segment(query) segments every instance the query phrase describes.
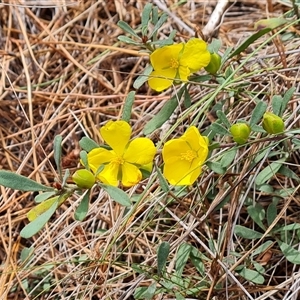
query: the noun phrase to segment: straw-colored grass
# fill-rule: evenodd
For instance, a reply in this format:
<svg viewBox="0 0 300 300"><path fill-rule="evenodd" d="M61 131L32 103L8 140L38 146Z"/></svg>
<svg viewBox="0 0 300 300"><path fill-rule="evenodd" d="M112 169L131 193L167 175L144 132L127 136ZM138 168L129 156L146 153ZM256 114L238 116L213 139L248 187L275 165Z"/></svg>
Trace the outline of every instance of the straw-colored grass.
<svg viewBox="0 0 300 300"><path fill-rule="evenodd" d="M34 206L33 193L21 193L0 186L0 299L132 299L137 288L153 285L157 267L157 248L164 240L172 244L166 270L173 275L178 248L183 242L190 243L210 259L204 263L206 277L202 278L189 261L184 268L183 277L191 279L190 286L195 286L202 280L209 282L208 286L196 294L198 299L297 299L298 292L286 298L288 289L297 290L299 279L299 267L287 261L274 243L261 255L254 259L266 268L264 284L257 285L245 280L234 271L237 266L247 265L251 268L250 255L260 244L234 236L232 228L237 224L256 228L243 203L247 201L259 202L265 209L271 202L271 197L253 188L251 181L269 161L263 161L250 169L253 157L267 146L267 142L251 144L248 148L241 147L235 159L224 175L219 175L206 168L198 184L181 197L173 198L161 191L155 173L146 181L126 191L130 195L145 195L129 216L124 217L125 209L115 203L101 190L94 189L88 214L83 222L75 221L73 216L80 199L74 196L61 206L44 229L28 240L20 238L19 232L28 222L25 214ZM133 82L147 64L149 58L137 48L119 43L117 37L124 32L116 25L119 20L124 20L134 28L140 24L142 10L147 1L94 0L78 1L42 1L34 7L35 1L20 0L0 3L0 64L1 70L0 97L0 169L13 171L47 185L52 185L57 177L53 156L53 139L59 133L63 138L63 166L72 172L77 169L80 149L79 141L85 134L101 143L98 128L107 121L120 118L126 95L133 89ZM282 95L293 85L297 89L289 105L288 128L299 128L299 61L300 50L299 27L293 26L285 34L285 39L276 37L264 46L265 37L254 42L231 67L235 69L245 62L225 90L221 91L208 106L204 102L187 114L183 106L176 111L177 122L175 128L170 122L165 132L157 132L150 137L157 143L163 143L169 134L175 136L183 133L192 120L197 120L202 132L217 119L216 109L223 110L231 122L241 119L249 120L257 97L269 104L273 95ZM229 47L235 47L255 32L253 24L263 18L280 16L292 7L288 1L264 1L239 0L223 15L223 22L215 34L222 40L222 54ZM170 18L159 33L163 39L175 28L178 32L175 41L187 41L192 33L206 25L217 1L188 1L182 4L175 0L153 1L153 5L163 3ZM131 121L135 137L141 135L144 125L156 115L163 105L174 93L174 88L159 94L151 91L146 84L137 90ZM300 201L297 183L291 179L277 176L270 183L275 190L295 189L291 196L279 199L276 224L298 222ZM204 86L196 85L191 91L192 104L215 90L217 82L210 82ZM222 148L212 154L212 160L228 150L232 141L219 135L215 140L221 143ZM299 154L294 152L289 162L294 172L299 175ZM25 247L34 247L34 253L25 261L21 261L20 254ZM175 299L172 287L169 292L160 293L152 299ZM222 209L215 209L225 198L229 201ZM138 273L133 264L144 266L144 271Z"/></svg>

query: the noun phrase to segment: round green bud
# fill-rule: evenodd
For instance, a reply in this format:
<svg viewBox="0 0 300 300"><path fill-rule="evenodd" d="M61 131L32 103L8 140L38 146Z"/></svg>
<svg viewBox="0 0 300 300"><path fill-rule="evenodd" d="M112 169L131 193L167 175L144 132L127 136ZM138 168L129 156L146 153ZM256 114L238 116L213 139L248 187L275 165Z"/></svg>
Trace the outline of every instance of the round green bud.
<svg viewBox="0 0 300 300"><path fill-rule="evenodd" d="M221 65L221 57L220 55L216 53L212 53L211 56L210 62L205 68L206 71L211 74L214 75L217 73Z"/></svg>
<svg viewBox="0 0 300 300"><path fill-rule="evenodd" d="M270 112L266 112L263 116L263 118L262 125L265 131L270 134L277 134L281 133L285 130L285 126L283 121L282 118Z"/></svg>
<svg viewBox="0 0 300 300"><path fill-rule="evenodd" d="M241 145L246 143L248 140L251 130L248 124L244 123L237 123L233 125L232 125L230 129L230 131L233 137L233 140L237 143Z"/></svg>
<svg viewBox="0 0 300 300"><path fill-rule="evenodd" d="M94 185L95 181L95 176L89 171L85 169L79 169L81 170L77 170L73 175L72 178L75 184L80 188L88 189L92 187Z"/></svg>

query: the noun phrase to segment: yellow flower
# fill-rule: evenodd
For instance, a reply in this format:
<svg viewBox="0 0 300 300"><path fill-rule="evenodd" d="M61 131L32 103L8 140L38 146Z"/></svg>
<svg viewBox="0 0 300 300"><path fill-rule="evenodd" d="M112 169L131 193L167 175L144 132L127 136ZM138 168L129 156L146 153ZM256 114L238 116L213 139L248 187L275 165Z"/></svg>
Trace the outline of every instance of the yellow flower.
<svg viewBox="0 0 300 300"><path fill-rule="evenodd" d="M201 173L201 167L205 161L207 157L208 153L208 138L200 135L199 130L194 126L189 127L183 136L177 139L170 140L166 142L163 148L162 153L163 159L165 164L163 173L166 179L173 185L192 185Z"/></svg>
<svg viewBox="0 0 300 300"><path fill-rule="evenodd" d="M111 151L103 148L96 148L88 153L88 163L91 170L95 173L99 170L100 166L104 166L104 168L97 176L103 183L115 186L118 186L120 180L122 182L123 186L128 187L135 185L143 178L140 169L146 165L147 170L149 170L149 166L152 162L156 152L156 148L151 140L147 138L136 138L129 142L132 130L129 124L124 121L110 121L100 129L100 133L105 142L111 147Z"/></svg>
<svg viewBox="0 0 300 300"><path fill-rule="evenodd" d="M211 55L207 49L207 45L204 41L194 37L185 44L183 43L165 46L154 51L150 56L150 60L154 71L150 75L148 83L151 88L157 91L162 91L170 87L174 80L187 81L190 74L198 71L209 64Z"/></svg>

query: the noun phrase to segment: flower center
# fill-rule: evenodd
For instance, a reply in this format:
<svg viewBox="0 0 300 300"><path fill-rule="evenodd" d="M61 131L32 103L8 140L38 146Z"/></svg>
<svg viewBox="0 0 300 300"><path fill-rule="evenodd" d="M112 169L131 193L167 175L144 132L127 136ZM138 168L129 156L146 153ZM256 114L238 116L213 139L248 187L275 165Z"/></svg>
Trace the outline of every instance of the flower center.
<svg viewBox="0 0 300 300"><path fill-rule="evenodd" d="M190 162L195 158L198 156L196 155L195 151L191 150L187 150L189 151L183 152L182 151L181 155L180 159L182 160L186 160Z"/></svg>
<svg viewBox="0 0 300 300"><path fill-rule="evenodd" d="M177 59L173 58L172 57L170 62L171 64L171 68L178 69L179 67L179 61Z"/></svg>
<svg viewBox="0 0 300 300"><path fill-rule="evenodd" d="M111 163L119 165L122 165L124 163L124 159L121 157L118 156L114 158L111 162Z"/></svg>

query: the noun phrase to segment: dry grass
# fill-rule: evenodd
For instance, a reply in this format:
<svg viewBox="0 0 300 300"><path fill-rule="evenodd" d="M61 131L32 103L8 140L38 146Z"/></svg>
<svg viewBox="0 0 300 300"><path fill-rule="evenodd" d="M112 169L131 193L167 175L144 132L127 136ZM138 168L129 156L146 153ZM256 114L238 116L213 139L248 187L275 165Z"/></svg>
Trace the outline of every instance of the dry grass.
<svg viewBox="0 0 300 300"><path fill-rule="evenodd" d="M271 200L269 196L254 189L251 184L253 176L262 168L262 164L248 172L254 155L266 147L267 143L257 143L246 149L242 148L224 176L206 170L198 187L182 197L173 199L163 193L155 177L129 191L130 195L144 195L129 215L124 216L125 210L111 201L103 191L94 191L88 216L83 222L74 221L73 214L79 200L74 197L65 203L41 232L28 240L20 239L19 232L28 222L25 214L34 204L32 194L15 192L1 187L0 252L0 299L132 299L136 288L151 285L155 276L157 247L163 240L171 243L168 272L173 273L178 246L184 241L196 247L209 258L205 265L206 281L211 283L198 294L197 299L243 299L250 299L246 292L254 299L297 299L298 295L284 298L289 288L296 289L299 281L299 267L286 261L274 244L261 257L255 258L266 267L265 283L261 285L251 284L235 273L233 266L249 264L249 256L260 244L233 236L232 229L236 223L254 227L243 204L247 200L261 203L266 208ZM135 48L118 42L117 36L124 33L115 24L120 20L127 21L134 29L140 22L142 8L149 1L67 1L68 7L49 0L48 6L34 7L0 3L1 80L0 91L0 168L16 172L51 186L57 177L52 152L54 136L58 134L63 136L64 167L74 171L78 163L79 140L86 134L99 142L98 128L108 120L119 118L126 97L137 75L143 71L148 59ZM203 130L216 120L215 107L222 109L231 121L250 118L256 96L270 104L271 96L283 94L291 86L298 88L289 106L288 127L299 128L299 27L293 27L285 34L294 34L293 38L281 39L275 38L257 51L237 74L226 92L222 90L208 108L204 103L187 115L182 107L178 112L181 122L173 134L182 133L189 121L197 118ZM263 1L243 0L236 3L225 16L218 33L223 43L222 50L239 44L254 32L253 23L263 18L279 16L290 8L282 1ZM178 31L176 40L187 40L196 26L204 27L216 1L192 1L179 6L176 0L166 0L167 7L178 18L170 18L159 34L164 38L173 28ZM159 94L153 92L145 85L137 91L131 122L136 136L140 135L144 125L153 118L170 97L170 92ZM279 200L277 225L297 221L300 202L299 192ZM297 191L298 187L293 180L278 176L272 181L273 191L291 188ZM193 104L216 87L216 82L205 86L196 85L191 91ZM190 287L199 283L198 272L189 262L184 269L184 277L191 278ZM20 261L20 253L24 247L34 247L34 254L25 262ZM243 55L241 61L261 46L264 40L259 38ZM290 163L295 173L299 174L299 157L293 152ZM139 273L133 270L132 263L144 265L150 273ZM229 195L231 201L220 210L211 209ZM161 294L154 299L174 299L174 295ZM185 23L187 29L183 29L178 19ZM241 256L233 257L232 251L238 252ZM220 143L229 143L223 136ZM22 0L21 5L34 2ZM241 63L234 62L233 69Z"/></svg>

